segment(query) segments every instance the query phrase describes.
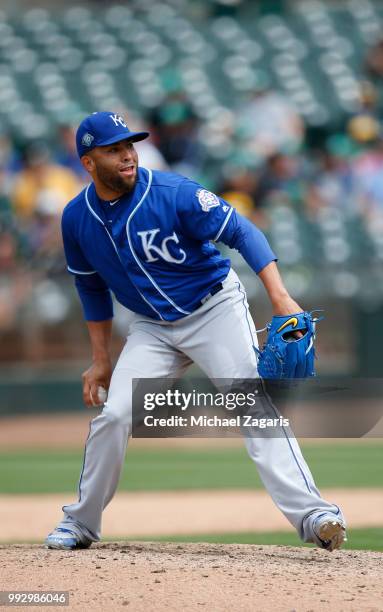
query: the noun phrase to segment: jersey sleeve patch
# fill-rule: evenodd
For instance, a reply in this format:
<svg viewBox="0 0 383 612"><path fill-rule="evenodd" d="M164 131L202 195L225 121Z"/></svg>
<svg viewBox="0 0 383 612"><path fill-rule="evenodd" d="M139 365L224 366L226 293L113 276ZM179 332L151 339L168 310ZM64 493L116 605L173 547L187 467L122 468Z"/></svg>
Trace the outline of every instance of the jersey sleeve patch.
<svg viewBox="0 0 383 612"><path fill-rule="evenodd" d="M204 212L209 212L210 209L216 207L220 205L220 201L217 195L207 190L203 189L199 189L196 193L199 203L201 207Z"/></svg>

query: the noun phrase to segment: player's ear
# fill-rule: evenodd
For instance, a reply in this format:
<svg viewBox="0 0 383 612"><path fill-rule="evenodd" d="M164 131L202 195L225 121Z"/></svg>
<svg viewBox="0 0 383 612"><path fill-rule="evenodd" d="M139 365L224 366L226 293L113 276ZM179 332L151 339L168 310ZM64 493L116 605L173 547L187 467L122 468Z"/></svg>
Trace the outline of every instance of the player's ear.
<svg viewBox="0 0 383 612"><path fill-rule="evenodd" d="M94 161L90 155L85 155L81 157L81 162L84 168L88 173L92 173L95 168L95 164Z"/></svg>

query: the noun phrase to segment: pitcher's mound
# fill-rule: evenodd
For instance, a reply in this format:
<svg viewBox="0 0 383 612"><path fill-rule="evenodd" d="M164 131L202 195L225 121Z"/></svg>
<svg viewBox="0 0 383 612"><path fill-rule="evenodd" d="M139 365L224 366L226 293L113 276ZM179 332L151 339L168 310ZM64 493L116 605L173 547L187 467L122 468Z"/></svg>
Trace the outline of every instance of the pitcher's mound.
<svg viewBox="0 0 383 612"><path fill-rule="evenodd" d="M137 612L188 612L202 609L215 612L230 611L317 611L380 610L383 594L383 553L363 551L337 551L331 553L314 548L299 548L276 546L119 542L98 544L89 549L69 552L48 550L36 545L0 545L1 590L69 591L69 610L133 610Z"/></svg>

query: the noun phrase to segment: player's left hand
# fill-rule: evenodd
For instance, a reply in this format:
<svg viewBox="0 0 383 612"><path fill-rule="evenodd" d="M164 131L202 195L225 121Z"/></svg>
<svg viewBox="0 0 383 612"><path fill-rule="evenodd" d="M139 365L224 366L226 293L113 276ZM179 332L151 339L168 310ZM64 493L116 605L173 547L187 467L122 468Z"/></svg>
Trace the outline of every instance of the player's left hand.
<svg viewBox="0 0 383 612"><path fill-rule="evenodd" d="M273 316L282 316L293 315L304 311L297 302L290 297L289 293L273 301ZM301 331L297 331L290 334L295 338L301 338L303 335Z"/></svg>
<svg viewBox="0 0 383 612"><path fill-rule="evenodd" d="M315 376L315 349L314 345L315 337L315 326L319 319L313 316L313 312L300 311L293 312L289 311L285 314L274 315L272 320L267 326L268 333L266 342L262 349L257 349L258 359L258 373L264 379L305 378Z"/></svg>

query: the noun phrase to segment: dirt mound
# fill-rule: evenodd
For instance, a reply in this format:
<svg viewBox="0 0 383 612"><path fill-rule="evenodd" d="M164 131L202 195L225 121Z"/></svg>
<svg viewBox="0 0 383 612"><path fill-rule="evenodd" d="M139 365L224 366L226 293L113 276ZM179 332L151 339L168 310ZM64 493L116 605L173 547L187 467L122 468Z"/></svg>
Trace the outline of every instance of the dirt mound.
<svg viewBox="0 0 383 612"><path fill-rule="evenodd" d="M352 611L382 610L383 554L374 552L356 551L337 551L331 554L319 549L272 546L156 543L118 543L95 544L91 549L71 552L50 551L37 546L13 545L0 547L0 564L3 590L65 590L70 592L69 610L110 610L129 609L138 612L187 612L203 609L211 611L270 611Z"/></svg>

